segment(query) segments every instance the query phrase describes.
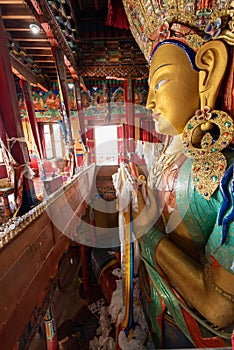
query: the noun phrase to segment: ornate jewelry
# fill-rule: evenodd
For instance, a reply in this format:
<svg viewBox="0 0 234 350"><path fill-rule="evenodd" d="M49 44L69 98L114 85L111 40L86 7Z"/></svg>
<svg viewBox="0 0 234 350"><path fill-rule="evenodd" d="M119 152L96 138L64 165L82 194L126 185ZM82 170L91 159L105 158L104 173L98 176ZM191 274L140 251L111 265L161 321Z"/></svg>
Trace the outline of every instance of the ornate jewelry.
<svg viewBox="0 0 234 350"><path fill-rule="evenodd" d="M205 107L204 111L200 110L196 111L195 115L189 121L186 125L182 135L183 145L183 151L187 157L194 159L192 170L192 179L195 186L200 193L208 200L217 188L221 179L225 172L227 166L227 162L225 156L220 151L227 147L232 140L233 130L233 122L230 116L225 112L216 110L210 111L210 107ZM192 142L193 133L197 127L207 122L218 125L220 133L217 140L213 140L212 135L208 132L203 136L199 147L195 147Z"/></svg>

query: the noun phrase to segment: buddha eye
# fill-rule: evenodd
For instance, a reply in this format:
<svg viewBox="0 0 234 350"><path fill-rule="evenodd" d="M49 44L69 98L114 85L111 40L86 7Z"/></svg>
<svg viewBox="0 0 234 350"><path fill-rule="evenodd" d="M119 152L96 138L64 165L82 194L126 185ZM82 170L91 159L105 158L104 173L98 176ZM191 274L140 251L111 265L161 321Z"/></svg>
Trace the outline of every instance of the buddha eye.
<svg viewBox="0 0 234 350"><path fill-rule="evenodd" d="M156 84L155 88L155 92L156 91L167 82L169 81L167 80L161 80Z"/></svg>

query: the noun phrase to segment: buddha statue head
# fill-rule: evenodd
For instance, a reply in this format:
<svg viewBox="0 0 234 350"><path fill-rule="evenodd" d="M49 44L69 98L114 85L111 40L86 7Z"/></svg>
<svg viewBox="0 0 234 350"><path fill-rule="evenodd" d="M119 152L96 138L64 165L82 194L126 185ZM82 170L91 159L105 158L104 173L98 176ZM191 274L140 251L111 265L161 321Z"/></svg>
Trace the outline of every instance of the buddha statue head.
<svg viewBox="0 0 234 350"><path fill-rule="evenodd" d="M234 2L229 1L200 1L194 0L190 1L166 0L162 1L136 0L123 0L131 31L149 64L149 93L146 107L152 110L158 132L162 134L176 135L182 133L185 125L198 109L203 110L207 105L210 110L215 108L219 92L224 81L226 89L222 91L224 104L223 109L233 116L232 92L234 88L233 70L234 62L232 45L234 45ZM231 74L227 74L227 69L231 70ZM204 124L204 128L210 128ZM228 79L226 81L225 73Z"/></svg>

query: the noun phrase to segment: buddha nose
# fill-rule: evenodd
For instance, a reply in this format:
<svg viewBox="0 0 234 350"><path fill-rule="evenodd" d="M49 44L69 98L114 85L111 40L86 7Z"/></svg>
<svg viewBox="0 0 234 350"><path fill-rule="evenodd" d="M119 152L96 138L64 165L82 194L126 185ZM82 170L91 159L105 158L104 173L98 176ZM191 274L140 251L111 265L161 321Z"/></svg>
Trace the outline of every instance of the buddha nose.
<svg viewBox="0 0 234 350"><path fill-rule="evenodd" d="M156 106L155 99L155 95L151 89L150 88L148 95L146 104L146 108L150 110L153 110Z"/></svg>

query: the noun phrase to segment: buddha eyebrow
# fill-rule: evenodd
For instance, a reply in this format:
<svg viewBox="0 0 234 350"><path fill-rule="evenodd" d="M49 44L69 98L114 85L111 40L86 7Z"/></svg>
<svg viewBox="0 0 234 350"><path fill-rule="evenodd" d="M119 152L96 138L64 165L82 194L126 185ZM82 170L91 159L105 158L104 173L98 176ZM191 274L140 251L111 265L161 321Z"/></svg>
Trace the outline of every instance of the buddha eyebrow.
<svg viewBox="0 0 234 350"><path fill-rule="evenodd" d="M151 79L155 73L157 71L162 68L166 66L169 66L173 64L163 64L159 66L153 71L152 75L151 73L151 78L149 78L149 83Z"/></svg>

